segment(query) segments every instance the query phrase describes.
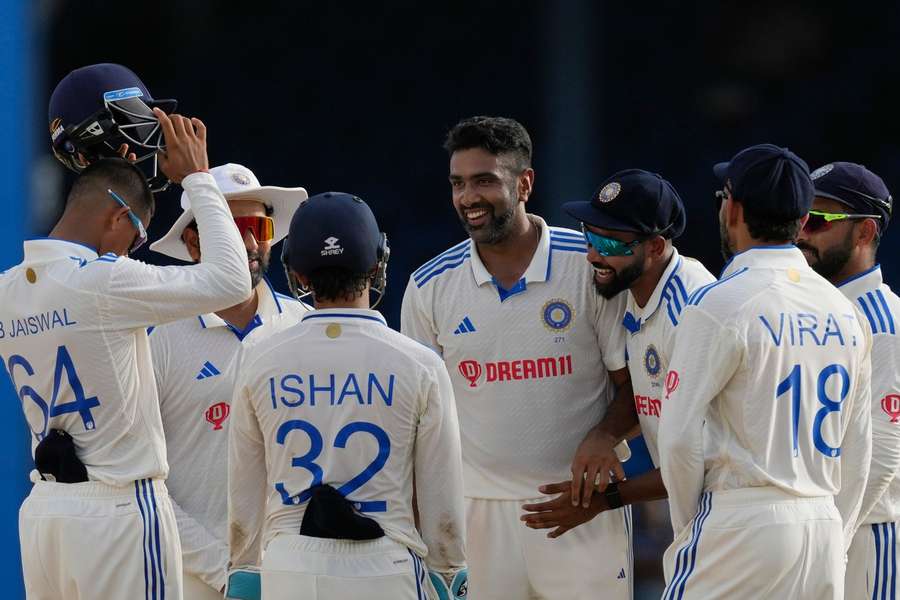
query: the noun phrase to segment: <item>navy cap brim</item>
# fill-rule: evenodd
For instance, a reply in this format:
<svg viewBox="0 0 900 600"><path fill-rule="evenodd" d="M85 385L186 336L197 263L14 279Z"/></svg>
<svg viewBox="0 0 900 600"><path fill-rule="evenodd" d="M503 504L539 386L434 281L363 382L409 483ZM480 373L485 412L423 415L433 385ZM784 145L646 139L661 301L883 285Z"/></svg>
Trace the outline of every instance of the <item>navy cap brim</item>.
<svg viewBox="0 0 900 600"><path fill-rule="evenodd" d="M599 210L589 201L574 201L565 203L561 206L565 212L577 220L590 226L617 231L630 232L641 234L646 232L637 229L632 225L616 218L603 211Z"/></svg>
<svg viewBox="0 0 900 600"><path fill-rule="evenodd" d="M726 183L728 170L730 163L726 161L718 163L713 166L713 173L722 183Z"/></svg>

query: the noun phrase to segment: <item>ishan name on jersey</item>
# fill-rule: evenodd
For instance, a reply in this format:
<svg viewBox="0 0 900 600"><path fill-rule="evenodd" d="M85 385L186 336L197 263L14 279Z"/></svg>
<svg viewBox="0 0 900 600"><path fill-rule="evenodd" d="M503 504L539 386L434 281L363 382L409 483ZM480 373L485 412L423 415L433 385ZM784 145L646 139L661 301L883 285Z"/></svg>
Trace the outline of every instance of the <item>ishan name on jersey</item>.
<svg viewBox="0 0 900 600"><path fill-rule="evenodd" d="M269 378L269 388L273 411L281 405L290 408L304 405L313 406L324 404L330 406L341 406L345 401L355 402L359 405L372 405L374 400L382 401L386 406L392 406L395 379L395 375L391 373L385 379L374 373L358 374L350 372L344 375L326 374L310 374L303 376L293 373Z"/></svg>

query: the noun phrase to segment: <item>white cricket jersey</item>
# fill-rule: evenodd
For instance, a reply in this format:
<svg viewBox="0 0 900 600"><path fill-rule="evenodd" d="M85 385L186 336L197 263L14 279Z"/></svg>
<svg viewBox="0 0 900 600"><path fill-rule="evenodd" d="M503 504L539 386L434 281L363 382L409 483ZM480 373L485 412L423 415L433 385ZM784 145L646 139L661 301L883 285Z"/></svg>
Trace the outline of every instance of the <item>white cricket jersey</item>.
<svg viewBox="0 0 900 600"><path fill-rule="evenodd" d="M873 342L871 354L872 372L871 402L872 420L872 461L859 521L863 524L894 522L900 520L900 480L897 475L900 465L900 383L900 322L894 319L900 316L900 300L883 281L880 265L876 266L838 285L838 289L860 308L873 335Z"/></svg>
<svg viewBox="0 0 900 600"><path fill-rule="evenodd" d="M734 256L718 281L697 290L682 313L667 381L658 439L662 474L669 496L670 510L676 535L693 519L702 493L770 485L801 497L833 496L843 518L849 544L859 511L871 453L871 420L869 401L871 335L853 305L834 287L810 268L799 249L791 245L753 248Z"/></svg>
<svg viewBox="0 0 900 600"><path fill-rule="evenodd" d="M257 314L242 331L212 312L153 328L150 334L150 345L170 466L167 485L173 503L182 547L184 570L198 577L218 591L225 583L228 557L227 526L227 451L230 409L242 349L299 322L301 316L311 309L295 299L275 292L267 278L257 286L258 300Z"/></svg>
<svg viewBox="0 0 900 600"><path fill-rule="evenodd" d="M715 281L715 277L698 261L688 257L681 257L674 247L672 256L656 287L643 308L638 306L632 293L628 291L626 309L623 325L626 331L626 343L629 371L633 388L635 406L643 437L654 465L659 468L659 455L657 441L660 415L665 389L666 374L674 346L675 333L681 312L686 305L689 297L697 288Z"/></svg>
<svg viewBox="0 0 900 600"><path fill-rule="evenodd" d="M425 558L430 569L445 573L465 567L465 529L458 420L450 381L443 363L433 351L388 328L382 316L374 310L331 309L308 312L298 325L274 335L248 349L241 365L232 408L229 456L229 529L232 567L259 564L261 551L278 534L299 534L310 487L322 483L334 486L367 516L377 521L387 535ZM420 532L415 526L412 504L414 481L419 514Z"/></svg>
<svg viewBox="0 0 900 600"><path fill-rule="evenodd" d="M201 232L202 265L157 267L110 253L99 256L92 247L56 239L38 239L24 242L24 261L0 276L0 358L19 396L33 440L33 449L50 429L63 429L73 437L79 458L86 466L89 479L120 487L138 479L165 477L168 470L164 438L146 328L208 310L220 310L246 299L251 289L245 249L226 202L208 173L196 173L185 178L182 185L188 194Z"/></svg>
<svg viewBox="0 0 900 600"><path fill-rule="evenodd" d="M518 500L539 497L538 486L571 478L571 463L578 446L589 430L602 420L614 390L607 371L625 368L625 332L621 325L625 302L625 293L608 302L598 295L592 283L592 270L585 258L587 247L582 233L549 226L539 217L528 215L542 230L538 247L522 279L508 291L499 287L483 264L473 241L467 240L442 253L412 273L402 305L402 332L440 352L450 373L460 417L466 497Z"/></svg>

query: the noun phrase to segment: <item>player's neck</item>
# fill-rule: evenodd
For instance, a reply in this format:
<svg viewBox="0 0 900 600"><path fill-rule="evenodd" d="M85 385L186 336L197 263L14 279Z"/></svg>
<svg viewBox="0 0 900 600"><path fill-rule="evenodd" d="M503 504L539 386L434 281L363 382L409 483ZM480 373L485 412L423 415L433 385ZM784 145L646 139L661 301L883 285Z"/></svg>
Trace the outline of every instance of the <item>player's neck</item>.
<svg viewBox="0 0 900 600"><path fill-rule="evenodd" d="M508 236L500 242L493 244L475 243L482 262L487 270L504 288L508 289L519 281L527 269L540 242L541 229L539 224L533 221L523 212Z"/></svg>
<svg viewBox="0 0 900 600"><path fill-rule="evenodd" d="M48 236L50 239L58 239L77 243L99 250L100 240L100 236L96 234L83 224L79 224L64 218L59 220Z"/></svg>
<svg viewBox="0 0 900 600"><path fill-rule="evenodd" d="M262 280L253 291L248 299L241 303L214 313L226 322L241 330L244 330L256 314L258 306L258 293L259 285L263 285Z"/></svg>
<svg viewBox="0 0 900 600"><path fill-rule="evenodd" d="M875 256L864 256L860 254L851 256L842 270L828 280L834 285L838 285L853 277L872 269L875 265Z"/></svg>
<svg viewBox="0 0 900 600"><path fill-rule="evenodd" d="M664 257L652 264L634 283L629 289L638 307L643 308L647 303L652 295L673 258L674 253L672 246L666 249Z"/></svg>
<svg viewBox="0 0 900 600"><path fill-rule="evenodd" d="M320 300L314 297L314 306L316 310L327 309L359 309L366 310L370 309L369 292L369 287L367 286L364 292L350 301L344 298L338 299L324 299Z"/></svg>

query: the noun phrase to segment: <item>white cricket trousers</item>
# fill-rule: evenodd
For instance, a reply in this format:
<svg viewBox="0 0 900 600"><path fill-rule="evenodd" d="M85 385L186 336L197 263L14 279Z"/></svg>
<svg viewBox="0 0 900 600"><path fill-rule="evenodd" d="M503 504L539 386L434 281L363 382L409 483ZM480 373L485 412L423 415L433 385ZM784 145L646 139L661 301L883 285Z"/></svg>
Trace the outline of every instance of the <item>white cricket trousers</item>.
<svg viewBox="0 0 900 600"><path fill-rule="evenodd" d="M841 600L844 596L844 543L841 518L831 497L800 498L771 486L703 493L697 515L677 537L664 554L664 569L667 585L661 600Z"/></svg>
<svg viewBox="0 0 900 600"><path fill-rule="evenodd" d="M164 481L144 479L122 487L115 487L97 482L88 482L68 484L37 481L20 508L19 520L21 550L27 600L183 600L181 548L174 515Z"/></svg>
<svg viewBox="0 0 900 600"><path fill-rule="evenodd" d="M371 541L334 540L290 534L279 534L269 542L264 552L261 569L262 599L267 600L346 600L356 598L371 600L429 600L438 598L430 583L424 561L404 545L385 536Z"/></svg>
<svg viewBox="0 0 900 600"><path fill-rule="evenodd" d="M845 579L845 599L850 600L895 600L900 597L900 586L898 586L897 565L898 548L897 533L900 528L896 522L868 524L860 526L853 539L848 554L848 560Z"/></svg>
<svg viewBox="0 0 900 600"><path fill-rule="evenodd" d="M529 500L503 500L466 498L467 524L466 552L469 571L469 597L475 600L629 600L632 596L631 507L608 511L554 539L546 538L551 529L537 530L528 528L520 519L523 504L544 501L550 496Z"/></svg>

